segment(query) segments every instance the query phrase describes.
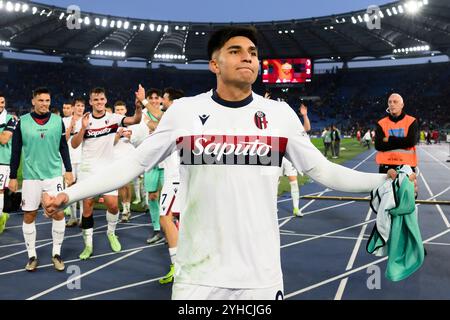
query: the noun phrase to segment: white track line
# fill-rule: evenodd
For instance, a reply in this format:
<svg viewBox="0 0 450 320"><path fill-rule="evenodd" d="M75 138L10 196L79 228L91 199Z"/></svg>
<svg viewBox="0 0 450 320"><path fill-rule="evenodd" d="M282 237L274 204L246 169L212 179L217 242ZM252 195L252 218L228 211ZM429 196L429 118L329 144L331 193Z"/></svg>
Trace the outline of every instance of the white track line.
<svg viewBox="0 0 450 320"><path fill-rule="evenodd" d="M386 260L387 260L388 257L384 257L380 259L379 259L367 264L351 270L341 274L335 276L320 282L301 289L293 292L286 295L285 296L286 299L300 294L311 290L327 284L348 276L355 273L365 269L370 266L373 265L380 263ZM450 232L450 228L424 241L423 242L423 243L427 243L449 232Z"/></svg>
<svg viewBox="0 0 450 320"><path fill-rule="evenodd" d="M282 235L289 236L295 236L308 237L312 237L319 236L316 234L293 233L281 233ZM359 239L357 237L345 236L323 236L323 238L338 239L351 240L355 240ZM363 240L368 240L369 237L364 235Z"/></svg>
<svg viewBox="0 0 450 320"><path fill-rule="evenodd" d="M445 224L447 228L450 228L450 224L447 218L443 212L440 205L437 204L435 205L442 218L443 219ZM433 197L433 193L430 188L430 187L424 177L424 176L423 172L420 176L425 185L426 188L429 194Z"/></svg>
<svg viewBox="0 0 450 320"><path fill-rule="evenodd" d="M352 168L350 168L354 170L360 166L370 158L377 152L375 151L368 156ZM291 216L280 224L279 223L279 228L280 228L286 224L294 218L296 217L292 216ZM314 200L311 200L301 208L302 211L316 201L316 199L312 199ZM330 191L334 191L332 189L326 188L317 195L321 196L325 193Z"/></svg>
<svg viewBox="0 0 450 320"><path fill-rule="evenodd" d="M3 260L8 258L14 256L27 252L27 249L26 249L4 256L0 257L0 260ZM41 245L34 247L37 249L54 243L52 239L51 241ZM82 235L82 233L78 234L66 237L64 239L75 237L78 237ZM94 228L94 230L98 230L107 227L107 224L96 228ZM136 226L129 226L131 227L126 227L116 230L120 230L127 229L136 228ZM136 218L138 217L137 215Z"/></svg>
<svg viewBox="0 0 450 320"><path fill-rule="evenodd" d="M139 224L127 223L126 226L117 228L116 231L124 230L142 226L149 226L149 224ZM26 244L23 242L17 242L19 243L15 243L7 245L1 245L0 248L4 248L16 246L23 246ZM64 240L72 238L74 238L82 236L82 232L79 232L79 233L72 235L64 237ZM48 238L46 239L36 240L36 244L37 243L48 241L52 241L52 238ZM92 234L95 234L104 233L104 231L96 231ZM107 224L103 225L105 226L101 226L97 228L95 229L98 230L107 226Z"/></svg>
<svg viewBox="0 0 450 320"><path fill-rule="evenodd" d="M279 248L284 248L311 241L316 239L323 238L326 236L328 236L337 233L347 230L370 223L375 221L377 219L373 219L368 221L360 223L347 227L336 230L326 233L309 238L283 245Z"/></svg>
<svg viewBox="0 0 450 320"><path fill-rule="evenodd" d="M113 255L117 255L141 249L146 249L155 247L163 245L163 243L152 245L147 245L129 249L123 250L119 252L110 252L102 254L90 256L89 260ZM0 273L0 276L5 275L21 272L27 271L23 268L19 268L21 269L12 270ZM72 262L76 262L85 261L78 258L79 259L75 259L66 261L65 262L66 265L72 263ZM39 265L37 269L41 269L49 267L53 267L53 264L47 264L45 265Z"/></svg>
<svg viewBox="0 0 450 320"><path fill-rule="evenodd" d="M122 290L134 287L139 286L153 282L155 282L163 277L163 276L160 277L151 279L134 283L106 290L86 295L74 298L68 300L80 300L89 298L105 294Z"/></svg>
<svg viewBox="0 0 450 320"><path fill-rule="evenodd" d="M137 253L142 251L142 249L140 250L136 250L126 254L126 255L117 258L89 271L85 273L83 273L75 277L70 279L39 293L28 298L25 300L34 300L41 297L62 287L63 287L72 282L78 280L95 272L102 269L107 267L117 262L127 258Z"/></svg>
<svg viewBox="0 0 450 320"><path fill-rule="evenodd" d="M347 265L345 271L351 270L352 269L361 245L367 226L367 224L366 224L362 226L361 230L356 242L349 260ZM334 300L341 300L348 280L348 278L345 278L341 280L341 281L335 296ZM370 220L370 218L372 211L373 210L369 209L367 214L365 220L366 221Z"/></svg>
<svg viewBox="0 0 450 320"><path fill-rule="evenodd" d="M424 152L430 156L432 158L439 164L448 170L450 170L450 167L444 164L443 161L445 160L440 160L438 159L429 152L424 149L425 148L420 148L420 150Z"/></svg>

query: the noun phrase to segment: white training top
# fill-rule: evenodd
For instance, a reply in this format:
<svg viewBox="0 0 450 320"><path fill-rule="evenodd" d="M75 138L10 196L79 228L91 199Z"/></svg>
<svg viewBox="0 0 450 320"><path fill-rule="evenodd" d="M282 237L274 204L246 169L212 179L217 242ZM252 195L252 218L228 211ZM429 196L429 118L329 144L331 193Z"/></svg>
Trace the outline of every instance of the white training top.
<svg viewBox="0 0 450 320"><path fill-rule="evenodd" d="M84 138L81 146L83 155L80 169L83 171L91 171L103 166L111 162L114 156L114 138L117 131L120 126L124 126L123 120L126 116L110 113L105 113L105 115L99 118L95 118L91 113L89 117L89 123L85 132ZM81 128L81 122L77 123L76 131L78 133Z"/></svg>
<svg viewBox="0 0 450 320"><path fill-rule="evenodd" d="M296 113L285 103L266 99L256 94L241 102L225 103L209 92L194 97L178 99L166 112L154 133L144 140L140 146L127 157L105 167L85 181L78 183L64 191L70 199L66 205L85 197L116 189L143 172L155 166L176 150L180 151L180 188L177 196L180 202L181 216L177 255L175 263L175 282L227 288L268 288L283 282L280 257L280 240L277 216L277 191L279 170L284 155L292 162L298 171L306 171L313 179L331 188L348 192L368 192L386 180L385 175L358 172L329 162L311 142ZM119 175L110 175L124 167L128 168Z"/></svg>
<svg viewBox="0 0 450 320"><path fill-rule="evenodd" d="M77 148L73 148L71 144L71 141L76 132L78 132L77 129L78 128L81 128L81 117L76 123L75 125L74 132L72 132L71 131L69 140L67 141L69 148L69 152L72 165L73 164L77 164L81 163L82 157L82 147L80 146ZM71 115L70 117L66 117L62 118L64 124L66 129L69 128L73 117Z"/></svg>

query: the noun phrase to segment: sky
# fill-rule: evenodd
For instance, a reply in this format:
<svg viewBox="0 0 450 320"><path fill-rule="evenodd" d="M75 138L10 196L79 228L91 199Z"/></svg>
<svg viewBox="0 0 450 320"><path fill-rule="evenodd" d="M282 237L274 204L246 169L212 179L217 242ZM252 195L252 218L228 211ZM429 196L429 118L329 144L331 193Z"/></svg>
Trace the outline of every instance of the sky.
<svg viewBox="0 0 450 320"><path fill-rule="evenodd" d="M371 5L380 5L392 2L387 0L273 0L224 0L220 1L210 0L130 0L124 1L114 0L36 0L36 2L63 7L71 5L76 5L80 7L81 11L133 18L193 22L250 22L297 19L316 17L349 12L364 9Z"/></svg>

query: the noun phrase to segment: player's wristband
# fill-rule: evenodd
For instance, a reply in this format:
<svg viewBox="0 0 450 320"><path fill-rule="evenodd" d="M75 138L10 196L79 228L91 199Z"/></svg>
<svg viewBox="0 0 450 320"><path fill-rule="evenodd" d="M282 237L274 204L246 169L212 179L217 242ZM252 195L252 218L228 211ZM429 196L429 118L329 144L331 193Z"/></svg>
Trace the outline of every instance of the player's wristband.
<svg viewBox="0 0 450 320"><path fill-rule="evenodd" d="M145 98L142 102L143 106L146 107L146 105L150 102L146 99Z"/></svg>

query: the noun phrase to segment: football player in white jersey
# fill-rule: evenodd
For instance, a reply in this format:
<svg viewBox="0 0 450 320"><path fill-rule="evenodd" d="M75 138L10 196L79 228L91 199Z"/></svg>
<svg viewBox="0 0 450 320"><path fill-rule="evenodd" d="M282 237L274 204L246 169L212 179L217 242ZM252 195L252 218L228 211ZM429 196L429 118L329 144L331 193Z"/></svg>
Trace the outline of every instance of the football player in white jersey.
<svg viewBox="0 0 450 320"><path fill-rule="evenodd" d="M180 154L180 187L179 195L181 216L172 299L281 299L283 295L283 283L280 253L280 238L277 213L277 189L280 164L284 155L301 171L330 188L347 192L369 192L381 185L389 177L396 177L396 172L392 169L387 175L360 172L329 162L311 142L295 112L285 103L266 99L252 91L252 85L257 79L259 66L256 29L231 25L215 31L208 42L209 68L216 75L217 85L215 90L192 97L179 99L170 107L162 118L155 132L150 136L130 155L109 165L86 180L63 191L56 196L44 195L43 204L49 215L79 199L119 187L144 171L152 168L178 149ZM125 165L128 169L120 175L111 175L110 172L119 172Z"/></svg>
<svg viewBox="0 0 450 320"><path fill-rule="evenodd" d="M73 137L71 142L73 149L82 146L82 162L80 166L79 181L87 179L110 162L114 156L114 141L115 135L119 127L124 127L140 122L142 114L142 105L138 100L136 103L136 109L133 117L127 117L120 115L107 112L106 107L107 100L104 88L94 88L90 93L90 98L89 102L92 107L92 113L84 113L81 123L81 127ZM101 193L104 197L104 201L107 208L106 218L108 223L107 235L111 248L115 252L121 251L121 245L115 233L116 226L118 221L118 198L117 187ZM88 259L93 253L93 228L94 224L93 213L94 200L91 196L83 200L84 207L82 219L82 225L85 247L79 257L83 260ZM140 86L136 95L143 98L145 90Z"/></svg>
<svg viewBox="0 0 450 320"><path fill-rule="evenodd" d="M80 97L73 100L72 107L73 115L64 117L63 120L66 130L66 139L68 142L70 156L72 167L72 172L75 183L78 176L79 167L81 162L82 154L82 147L73 148L71 144L71 140L75 132L77 126L81 128L81 119L83 116L85 108L85 102L84 98ZM70 213L70 217L66 224L66 227L74 227L79 225L79 222L77 218L77 203L73 203L70 207L68 207ZM83 202L79 201L78 203L80 207L80 223L83 210ZM68 112L66 105L63 105L63 113L66 115Z"/></svg>
<svg viewBox="0 0 450 320"><path fill-rule="evenodd" d="M176 196L179 190L180 182L179 166L180 160L176 151L162 163L162 167L164 168L164 182L161 193L160 202L160 224L166 236L171 263L169 272L158 281L162 284L166 284L173 281L174 273L174 264L176 256L178 236L178 223L180 216L179 201ZM176 90L172 88L165 88L163 95L163 110L167 111L176 99L182 98L185 94L180 90ZM174 224L174 214L177 218L177 224Z"/></svg>
<svg viewBox="0 0 450 320"><path fill-rule="evenodd" d="M130 140L132 134L132 130L125 128L120 127L117 132L115 137L114 146L114 159L119 159L127 154L132 151L134 147ZM131 187L130 183L128 183L122 187L118 191L119 195L122 201L122 222L128 222L131 216ZM114 105L114 113L125 116L127 112L127 108L125 102L121 101L117 101Z"/></svg>

